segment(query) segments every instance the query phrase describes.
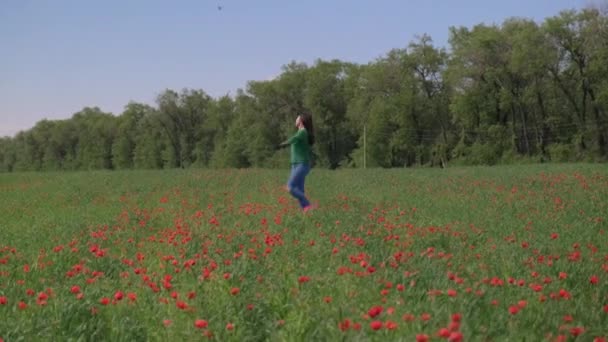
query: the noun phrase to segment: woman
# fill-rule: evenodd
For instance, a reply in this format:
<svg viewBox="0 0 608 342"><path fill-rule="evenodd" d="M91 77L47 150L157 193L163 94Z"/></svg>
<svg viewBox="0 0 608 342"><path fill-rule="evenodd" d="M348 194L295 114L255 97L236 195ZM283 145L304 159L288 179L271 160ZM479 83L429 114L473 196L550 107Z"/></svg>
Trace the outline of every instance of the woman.
<svg viewBox="0 0 608 342"><path fill-rule="evenodd" d="M303 113L297 117L295 123L298 130L294 135L285 142L280 145L282 147L291 146L291 174L287 185L287 189L293 197L297 199L304 212L307 212L313 208L305 195L304 187L305 179L310 170L311 151L311 147L314 143L314 133L312 119L310 113Z"/></svg>

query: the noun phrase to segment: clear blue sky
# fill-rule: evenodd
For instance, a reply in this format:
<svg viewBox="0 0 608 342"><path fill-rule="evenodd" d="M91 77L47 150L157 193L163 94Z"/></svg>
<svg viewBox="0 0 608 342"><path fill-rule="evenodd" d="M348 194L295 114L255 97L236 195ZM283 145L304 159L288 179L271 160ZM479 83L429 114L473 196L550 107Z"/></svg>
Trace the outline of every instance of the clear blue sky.
<svg viewBox="0 0 608 342"><path fill-rule="evenodd" d="M540 21L565 9L580 8L588 4L586 0L284 0L102 0L98 1L66 0L2 0L0 4L0 136L31 128L40 119L65 119L86 106L96 106L118 115L130 100L153 104L156 95L166 88L177 90L188 88L202 89L214 97L230 93L245 87L247 81L270 79L280 73L281 67L293 60L310 63L317 59L339 59L352 62L367 63L395 48L405 47L417 35L428 33L438 46L447 46L449 26L472 26L479 23L501 23L506 18L516 16Z"/></svg>

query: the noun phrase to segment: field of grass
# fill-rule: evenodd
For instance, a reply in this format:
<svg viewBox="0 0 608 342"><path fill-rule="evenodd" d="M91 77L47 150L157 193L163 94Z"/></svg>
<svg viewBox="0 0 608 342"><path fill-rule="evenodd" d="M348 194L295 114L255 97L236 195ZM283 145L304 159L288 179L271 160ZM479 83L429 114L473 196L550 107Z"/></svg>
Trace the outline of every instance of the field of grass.
<svg viewBox="0 0 608 342"><path fill-rule="evenodd" d="M608 336L608 170L605 165L575 164L407 170L312 170L307 180L307 192L320 207L306 216L297 209L295 200L282 191L288 170L180 170L158 171L0 174L0 341L194 341L211 339L221 341L443 341L552 341L557 340L604 341Z"/></svg>

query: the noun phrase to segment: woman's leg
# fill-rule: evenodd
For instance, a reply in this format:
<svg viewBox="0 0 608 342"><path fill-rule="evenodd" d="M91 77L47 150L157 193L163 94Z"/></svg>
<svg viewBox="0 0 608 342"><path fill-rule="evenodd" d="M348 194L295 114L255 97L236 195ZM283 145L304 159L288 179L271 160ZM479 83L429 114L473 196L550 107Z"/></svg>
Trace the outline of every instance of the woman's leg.
<svg viewBox="0 0 608 342"><path fill-rule="evenodd" d="M303 190L304 186L304 179L308 171L308 166L304 164L296 164L292 166L291 175L287 185L292 196L296 198L299 202L301 208L304 208L310 205L310 204L305 195Z"/></svg>
<svg viewBox="0 0 608 342"><path fill-rule="evenodd" d="M303 196L304 200L304 201L300 203L302 208L307 209L305 208L310 207L310 203L306 196L305 195L305 180L310 170L310 168L308 164L301 164L300 169L301 175L302 176L298 178L299 181L298 188L301 192Z"/></svg>
<svg viewBox="0 0 608 342"><path fill-rule="evenodd" d="M301 177L301 182L299 185L299 189L301 190L302 194L305 194L305 189L304 191L305 185L305 180L310 171L310 167L308 164L304 164L303 169L304 167L303 173L303 177ZM308 211L314 207L316 207L316 205L312 205L306 197L305 196L306 201L305 205L302 207L306 213Z"/></svg>
<svg viewBox="0 0 608 342"><path fill-rule="evenodd" d="M305 194L305 179L309 172L309 166L306 164L301 164L301 172L302 176L298 178L299 182L297 185L300 191L304 194Z"/></svg>

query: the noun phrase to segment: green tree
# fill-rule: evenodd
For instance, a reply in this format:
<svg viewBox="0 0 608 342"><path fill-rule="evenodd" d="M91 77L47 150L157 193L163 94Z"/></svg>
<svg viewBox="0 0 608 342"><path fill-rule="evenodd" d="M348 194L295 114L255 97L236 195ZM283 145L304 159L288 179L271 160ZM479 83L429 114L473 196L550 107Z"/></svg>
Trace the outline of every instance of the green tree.
<svg viewBox="0 0 608 342"><path fill-rule="evenodd" d="M136 136L137 128L141 120L149 113L154 110L150 106L133 102L131 102L126 106L124 111L118 119L117 135L112 147L112 163L116 169L128 169L133 168L135 164L134 160L134 156L136 145Z"/></svg>
<svg viewBox="0 0 608 342"><path fill-rule="evenodd" d="M346 119L347 107L349 100L346 96L346 80L352 65L337 60L329 61L319 61L309 70L306 85L304 103L306 108L312 113L316 139L315 149L319 166L327 167L332 169L349 163L350 154L355 147L356 139L349 128L349 124Z"/></svg>

